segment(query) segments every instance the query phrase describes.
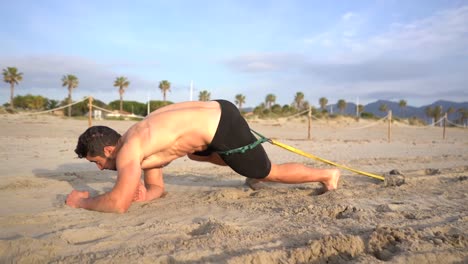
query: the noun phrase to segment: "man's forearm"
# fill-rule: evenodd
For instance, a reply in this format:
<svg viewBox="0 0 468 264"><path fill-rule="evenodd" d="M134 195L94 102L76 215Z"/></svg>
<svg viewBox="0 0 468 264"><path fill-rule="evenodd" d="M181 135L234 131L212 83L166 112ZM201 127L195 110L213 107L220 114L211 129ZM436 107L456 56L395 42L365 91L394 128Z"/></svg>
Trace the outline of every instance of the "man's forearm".
<svg viewBox="0 0 468 264"><path fill-rule="evenodd" d="M86 198L82 199L79 205L80 208L84 208L84 209L102 212L117 213L123 213L127 211L128 207L124 205L118 201L109 193L104 193L106 194L99 195L95 197Z"/></svg>

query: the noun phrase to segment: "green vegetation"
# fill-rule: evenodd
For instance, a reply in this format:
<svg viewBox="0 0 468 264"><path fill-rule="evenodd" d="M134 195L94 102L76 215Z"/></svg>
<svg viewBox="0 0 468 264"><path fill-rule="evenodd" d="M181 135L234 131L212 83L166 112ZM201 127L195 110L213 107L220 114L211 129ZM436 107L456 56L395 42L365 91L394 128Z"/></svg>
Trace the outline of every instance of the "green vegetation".
<svg viewBox="0 0 468 264"><path fill-rule="evenodd" d="M114 83L114 87L119 87L120 105L120 111L123 111L123 95L125 91L126 87L127 89L130 83L127 79L126 77L120 76L122 77L117 77Z"/></svg>
<svg viewBox="0 0 468 264"><path fill-rule="evenodd" d="M245 96L241 94L237 94L235 97L235 102L239 109L242 109L243 104L246 102L246 98Z"/></svg>
<svg viewBox="0 0 468 264"><path fill-rule="evenodd" d="M341 114L344 114L344 110L346 109L347 103L344 99L340 99L339 101L338 99L337 105L339 110Z"/></svg>
<svg viewBox="0 0 468 264"><path fill-rule="evenodd" d="M14 86L18 84L23 78L23 73L18 72L18 69L15 67L8 67L5 69L3 69L3 76L4 82L9 83L10 85L10 107L14 109Z"/></svg>
<svg viewBox="0 0 468 264"><path fill-rule="evenodd" d="M44 97L40 96L36 96L28 94L29 95L21 96L22 95L16 96L13 100L13 104L18 108L25 110L45 110L52 109L58 106L58 101L54 100L50 100Z"/></svg>
<svg viewBox="0 0 468 264"><path fill-rule="evenodd" d="M68 88L68 95L67 104L71 104L72 102L72 91L73 89L78 87L79 83L79 81L77 77L74 75L70 74L62 77L62 86ZM68 116L71 117L71 114L72 108L70 105L68 108Z"/></svg>
<svg viewBox="0 0 468 264"><path fill-rule="evenodd" d="M166 80L162 80L159 84L159 88L163 94L163 101L166 101L166 95L169 90L170 92L171 84L170 82Z"/></svg>
<svg viewBox="0 0 468 264"><path fill-rule="evenodd" d="M204 90L200 92L199 95L199 101L209 101L211 96L211 94L206 90Z"/></svg>

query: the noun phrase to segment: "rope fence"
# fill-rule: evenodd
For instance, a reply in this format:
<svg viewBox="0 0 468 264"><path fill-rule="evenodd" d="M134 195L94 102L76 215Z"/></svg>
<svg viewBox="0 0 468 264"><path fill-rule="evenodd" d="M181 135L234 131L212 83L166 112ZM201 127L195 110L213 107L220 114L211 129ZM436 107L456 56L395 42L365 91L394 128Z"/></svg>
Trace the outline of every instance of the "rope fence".
<svg viewBox="0 0 468 264"><path fill-rule="evenodd" d="M356 130L364 129L379 125L380 123L381 125L381 122L386 120L387 118L388 120L389 115L387 114L386 116L374 121L374 122L364 126L352 128L349 129Z"/></svg>
<svg viewBox="0 0 468 264"><path fill-rule="evenodd" d="M63 106L48 110L44 111L27 113L20 113L20 115L35 115L49 113L69 107L88 100L88 125L92 127L93 112L93 108L97 110L103 111L107 113L115 113L116 111L109 110L95 105L93 103L93 98L90 96L88 96L79 101L74 102ZM387 141L391 143L392 131L392 112L393 111L389 110L387 115L371 123L364 126L358 127L353 127L348 129L354 130L358 130L365 129L376 126L382 124L382 122L387 121ZM446 112L445 115L441 118L432 124L418 127L408 126L408 128L436 128L438 125L444 129L442 131L443 135L443 139L446 139L446 132L447 124L457 128L467 128L466 126L462 126L458 124L451 122L448 118ZM296 113L292 115L279 118L285 120L286 120L308 113L308 126L307 139L311 140L312 124L312 119L317 120L322 120L312 115L312 109L310 106L309 109ZM129 115L129 117L136 118L145 118L139 116L133 115Z"/></svg>
<svg viewBox="0 0 468 264"><path fill-rule="evenodd" d="M349 128L352 130L358 130L365 129L376 126L382 124L382 122L387 121L387 141L391 143L392 133L392 110L389 110L387 115L371 123L364 126ZM446 112L445 115L441 118L435 122L429 125L422 126L423 128L427 127L432 128L436 128L438 124L439 126L443 127L442 135L443 139L446 139L446 132L447 124L451 125L458 128L467 128L466 126L462 126L454 123L449 120ZM319 118L312 116L311 108L308 109L290 116L284 117L281 119L289 119L297 116L302 115L308 111L308 126L307 139L310 140L311 138L311 127L312 119L316 120L320 120ZM420 127L416 127L408 126L408 128L422 128Z"/></svg>
<svg viewBox="0 0 468 264"><path fill-rule="evenodd" d="M62 106L55 108L43 111L24 113L19 113L19 115L36 115L50 113L54 112L58 110L64 109L83 102L88 101L88 122L89 126L92 126L93 110L93 108L97 110L103 111L109 113L113 113L117 112L114 110L110 110L97 106L92 103L93 99L91 96L86 96L88 97L85 97L81 100ZM129 117L136 118L144 118L136 115L131 114L133 115L129 115Z"/></svg>
<svg viewBox="0 0 468 264"><path fill-rule="evenodd" d="M466 126L462 126L452 122L451 121L447 119L446 122L455 127L462 128L468 128Z"/></svg>
<svg viewBox="0 0 468 264"><path fill-rule="evenodd" d="M20 115L33 115L40 114L49 113L66 108L73 105L80 103L84 101L89 100L90 97L85 97L85 98L79 101L63 106L48 110L38 112L24 113L20 113Z"/></svg>
<svg viewBox="0 0 468 264"><path fill-rule="evenodd" d="M97 109L98 110L105 111L103 112L113 113L114 111L103 108L100 107L93 104L92 107Z"/></svg>

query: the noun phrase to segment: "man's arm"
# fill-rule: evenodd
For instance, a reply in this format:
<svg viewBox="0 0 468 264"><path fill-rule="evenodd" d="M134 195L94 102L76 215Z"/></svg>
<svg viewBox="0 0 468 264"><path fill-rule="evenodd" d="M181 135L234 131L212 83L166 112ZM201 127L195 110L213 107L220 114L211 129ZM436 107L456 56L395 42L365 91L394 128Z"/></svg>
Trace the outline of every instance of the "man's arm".
<svg viewBox="0 0 468 264"><path fill-rule="evenodd" d="M67 204L73 207L103 212L125 213L131 205L134 195L140 181L141 169L139 157L139 151L132 151L125 145L120 151L117 160L116 159L118 175L116 183L112 190L110 192L94 197L86 197L87 195L82 192L72 192L67 198Z"/></svg>
<svg viewBox="0 0 468 264"><path fill-rule="evenodd" d="M137 201L149 201L154 199L159 198L164 194L164 184L162 170L161 168L157 168L151 169L144 170L144 188L143 192L139 192Z"/></svg>

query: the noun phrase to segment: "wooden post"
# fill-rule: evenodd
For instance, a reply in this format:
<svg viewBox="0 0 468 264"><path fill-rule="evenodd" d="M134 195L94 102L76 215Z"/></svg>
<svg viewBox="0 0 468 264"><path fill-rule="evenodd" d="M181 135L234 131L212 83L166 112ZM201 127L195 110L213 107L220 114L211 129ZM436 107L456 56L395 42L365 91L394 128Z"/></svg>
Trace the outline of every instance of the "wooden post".
<svg viewBox="0 0 468 264"><path fill-rule="evenodd" d="M392 110L389 110L388 113L388 142L392 141L391 140L391 131L392 115Z"/></svg>
<svg viewBox="0 0 468 264"><path fill-rule="evenodd" d="M312 139L311 138L311 125L312 115L311 106L309 106L308 119L308 140Z"/></svg>
<svg viewBox="0 0 468 264"><path fill-rule="evenodd" d="M447 113L445 113L443 123L443 139L446 139L446 129L447 117Z"/></svg>
<svg viewBox="0 0 468 264"><path fill-rule="evenodd" d="M92 103L93 99L90 95L88 98L88 106L89 110L88 117L88 127L91 127L92 125Z"/></svg>

